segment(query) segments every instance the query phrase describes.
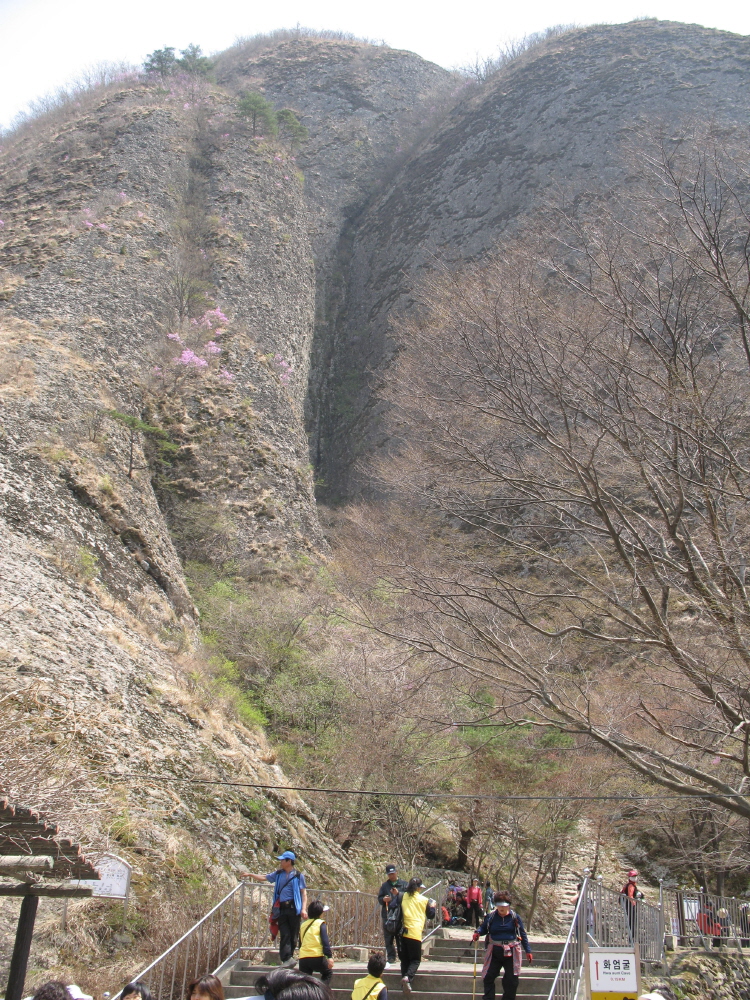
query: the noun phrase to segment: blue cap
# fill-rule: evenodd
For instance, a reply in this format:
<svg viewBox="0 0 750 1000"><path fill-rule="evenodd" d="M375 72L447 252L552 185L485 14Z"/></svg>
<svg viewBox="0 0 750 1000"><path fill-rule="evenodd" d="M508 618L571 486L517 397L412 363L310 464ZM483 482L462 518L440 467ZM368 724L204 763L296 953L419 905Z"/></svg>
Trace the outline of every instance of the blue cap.
<svg viewBox="0 0 750 1000"><path fill-rule="evenodd" d="M296 855L290 851L284 851L281 856L277 856L277 860L289 860L295 863L296 859Z"/></svg>

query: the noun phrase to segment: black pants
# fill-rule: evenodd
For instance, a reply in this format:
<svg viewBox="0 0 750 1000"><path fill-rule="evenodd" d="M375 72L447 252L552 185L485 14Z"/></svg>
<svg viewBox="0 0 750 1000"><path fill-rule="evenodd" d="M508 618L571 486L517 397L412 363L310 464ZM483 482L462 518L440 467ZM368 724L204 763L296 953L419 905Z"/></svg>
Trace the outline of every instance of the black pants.
<svg viewBox="0 0 750 1000"><path fill-rule="evenodd" d="M320 972L321 976L322 982L328 983L333 975L333 970L329 968L328 959L324 956L316 957L300 958L298 967L300 972L311 975L315 972Z"/></svg>
<svg viewBox="0 0 750 1000"><path fill-rule="evenodd" d="M294 951L297 945L300 923L300 917L296 912L294 905L286 906L282 904L279 913L278 920L280 944L279 949L280 960L283 962L292 957Z"/></svg>
<svg viewBox="0 0 750 1000"><path fill-rule="evenodd" d="M474 901L470 904L469 913L469 924L475 927L479 927L483 919L483 912L481 906L478 902Z"/></svg>
<svg viewBox="0 0 750 1000"><path fill-rule="evenodd" d="M414 979L420 965L422 952L421 947L421 940L417 940L402 936L399 956L401 961L401 975L408 978L410 982Z"/></svg>
<svg viewBox="0 0 750 1000"><path fill-rule="evenodd" d="M503 1000L515 1000L519 981L519 977L513 974L513 955L505 956L502 948L495 947L487 974L484 978L484 1000L495 1000L495 981L501 971L504 971L502 982L503 990Z"/></svg>
<svg viewBox="0 0 750 1000"><path fill-rule="evenodd" d="M385 924L385 920L383 920L383 934L385 946L386 958L389 963L395 963L397 957L396 944L397 937L396 933L392 933L387 930Z"/></svg>

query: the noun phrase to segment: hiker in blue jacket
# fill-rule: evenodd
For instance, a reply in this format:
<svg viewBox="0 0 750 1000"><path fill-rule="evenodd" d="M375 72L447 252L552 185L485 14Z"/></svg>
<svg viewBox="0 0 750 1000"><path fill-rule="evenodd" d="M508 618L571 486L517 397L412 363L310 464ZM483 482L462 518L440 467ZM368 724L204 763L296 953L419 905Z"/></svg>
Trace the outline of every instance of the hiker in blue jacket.
<svg viewBox="0 0 750 1000"><path fill-rule="evenodd" d="M269 874L244 873L239 877L261 882L270 881L274 886L272 914L279 926L280 947L279 952L282 966L289 967L296 965L293 955L299 935L300 921L308 919L306 882L304 875L295 869L296 855L291 851L285 851L277 858L281 863L279 869Z"/></svg>
<svg viewBox="0 0 750 1000"><path fill-rule="evenodd" d="M502 968L503 971L503 1000L515 1000L522 963L521 948L525 952L530 963L533 957L529 945L528 938L521 919L511 908L511 898L509 893L502 891L493 893L494 907L474 933L472 939L475 944L481 935L486 935L486 951L482 970L485 1000L495 1000L495 982Z"/></svg>

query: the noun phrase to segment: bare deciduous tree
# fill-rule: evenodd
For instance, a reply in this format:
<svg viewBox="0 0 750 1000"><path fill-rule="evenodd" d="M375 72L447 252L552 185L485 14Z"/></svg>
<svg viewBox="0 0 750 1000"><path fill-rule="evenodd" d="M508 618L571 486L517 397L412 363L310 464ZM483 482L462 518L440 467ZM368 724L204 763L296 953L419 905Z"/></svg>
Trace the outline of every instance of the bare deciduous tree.
<svg viewBox="0 0 750 1000"><path fill-rule="evenodd" d="M379 629L433 656L433 661L491 683L508 716L585 734L664 790L703 798L736 814L750 818L750 599L746 578L750 522L750 176L741 158L706 136L700 142L664 140L640 160L648 174L641 187L618 204L575 215L559 208L508 246L483 270L433 281L426 313L403 330L405 346L386 392L402 425L404 445L381 469L398 530L378 539L369 513L360 518L360 538L378 546L378 588L387 574L396 596L391 607L365 607Z"/></svg>

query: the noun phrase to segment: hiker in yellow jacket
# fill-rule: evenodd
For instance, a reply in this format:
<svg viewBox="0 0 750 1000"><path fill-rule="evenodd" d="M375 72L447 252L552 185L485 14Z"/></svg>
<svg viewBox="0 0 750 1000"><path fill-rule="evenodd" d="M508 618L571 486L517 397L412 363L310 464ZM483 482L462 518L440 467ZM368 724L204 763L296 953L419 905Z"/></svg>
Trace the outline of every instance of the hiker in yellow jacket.
<svg viewBox="0 0 750 1000"><path fill-rule="evenodd" d="M355 981L352 993L352 1000L388 1000L387 988L381 977L386 965L386 958L380 953L375 953L370 956L367 967L368 973L366 977Z"/></svg>
<svg viewBox="0 0 750 1000"><path fill-rule="evenodd" d="M333 973L334 965L331 946L328 935L326 922L322 918L322 914L330 908L318 900L314 900L308 907L308 918L300 925L299 971L306 974L311 975L315 972L320 972L323 983L329 983Z"/></svg>
<svg viewBox="0 0 750 1000"><path fill-rule="evenodd" d="M422 952L421 947L423 933L426 920L435 916L436 902L417 891L424 886L420 877L414 877L409 882L407 888L400 898L402 917L401 946L400 952L402 983L402 992L408 994L412 992L411 984L420 965Z"/></svg>

